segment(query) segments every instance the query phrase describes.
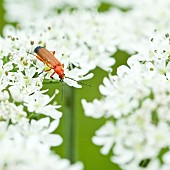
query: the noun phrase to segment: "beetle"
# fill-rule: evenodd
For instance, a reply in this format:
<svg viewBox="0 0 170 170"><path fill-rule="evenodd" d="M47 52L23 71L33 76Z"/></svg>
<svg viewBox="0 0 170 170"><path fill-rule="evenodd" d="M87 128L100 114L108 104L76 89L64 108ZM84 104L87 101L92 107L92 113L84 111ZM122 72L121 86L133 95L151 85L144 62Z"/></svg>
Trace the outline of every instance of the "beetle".
<svg viewBox="0 0 170 170"><path fill-rule="evenodd" d="M91 85L84 83L80 81L78 81L72 78L65 76L64 71L64 64L61 64L59 60L58 59L54 57L55 53L55 51L51 52L49 51L45 48L41 46L37 46L34 50L34 52L38 55L33 54L29 52L26 53L36 56L37 60L38 59L47 65L50 69L49 69L45 71L49 71L53 69L55 71L51 74L50 78L53 78L53 76L55 73L58 74L59 77L61 82L63 82L64 78L67 78L71 80L75 81L79 84L85 85L87 86L91 86Z"/></svg>
<svg viewBox="0 0 170 170"><path fill-rule="evenodd" d="M34 51L37 55L36 54L37 59L38 59L47 65L50 69L45 71L50 71L52 69L55 71L51 74L50 78L53 78L53 76L55 73L58 74L59 77L62 82L65 77L64 70L64 64L61 64L58 60L58 59L54 57L55 53L55 51L51 52L53 53L50 52L45 48L41 46L37 46L34 50Z"/></svg>

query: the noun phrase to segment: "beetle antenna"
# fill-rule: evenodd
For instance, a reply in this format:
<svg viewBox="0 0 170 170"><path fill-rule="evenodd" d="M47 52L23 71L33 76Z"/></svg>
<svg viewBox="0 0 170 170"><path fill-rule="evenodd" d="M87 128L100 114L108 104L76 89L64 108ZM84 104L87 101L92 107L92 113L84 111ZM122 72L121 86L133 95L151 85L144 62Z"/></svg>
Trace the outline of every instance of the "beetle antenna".
<svg viewBox="0 0 170 170"><path fill-rule="evenodd" d="M61 98L61 102L62 102L64 95L64 82L61 80L60 80L62 84L62 91Z"/></svg>
<svg viewBox="0 0 170 170"><path fill-rule="evenodd" d="M84 85L91 87L91 85L89 84L84 83L80 81L78 81L72 78L64 76L66 77L64 78L67 78L76 82L79 84Z"/></svg>
<svg viewBox="0 0 170 170"><path fill-rule="evenodd" d="M28 52L25 53L33 55L37 57L35 54Z"/></svg>

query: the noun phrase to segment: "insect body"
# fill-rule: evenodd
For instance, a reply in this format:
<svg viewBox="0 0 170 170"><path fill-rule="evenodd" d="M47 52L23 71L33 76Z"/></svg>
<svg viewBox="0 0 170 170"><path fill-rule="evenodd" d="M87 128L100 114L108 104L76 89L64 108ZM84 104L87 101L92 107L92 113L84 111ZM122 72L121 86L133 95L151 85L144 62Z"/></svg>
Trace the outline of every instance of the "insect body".
<svg viewBox="0 0 170 170"><path fill-rule="evenodd" d="M61 81L65 78L64 69L64 65L62 64L54 57L55 51L51 53L52 52L50 52L46 49L43 47L39 46L35 48L34 51L37 55L36 54L37 59L38 59L47 65L50 69L46 71L50 71L52 69L55 71L51 74L50 78L52 78L55 73L58 74L59 77Z"/></svg>
<svg viewBox="0 0 170 170"><path fill-rule="evenodd" d="M35 48L34 51L37 55L35 55L29 52L26 53L31 54L37 57L37 59L38 59L47 65L50 69L45 71L50 71L52 69L55 71L51 74L50 78L53 78L53 76L55 73L59 75L60 81L62 81L63 83L64 78L71 79L69 80L75 81L79 84L81 84L89 86L91 85L84 83L80 81L78 81L70 77L65 76L64 71L64 64L62 64L57 60L58 59L54 57L55 51L52 52L52 53L47 50L46 48L39 46Z"/></svg>

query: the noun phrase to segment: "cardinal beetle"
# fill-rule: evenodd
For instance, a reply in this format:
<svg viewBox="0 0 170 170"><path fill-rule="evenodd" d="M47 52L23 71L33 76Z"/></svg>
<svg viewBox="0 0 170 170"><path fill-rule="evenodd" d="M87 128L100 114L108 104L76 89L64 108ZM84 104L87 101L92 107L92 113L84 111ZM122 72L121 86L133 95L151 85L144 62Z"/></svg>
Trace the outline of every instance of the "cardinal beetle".
<svg viewBox="0 0 170 170"><path fill-rule="evenodd" d="M60 63L57 59L57 58L54 57L55 51L54 51L51 53L46 49L43 47L39 46L35 48L34 51L37 55L36 54L37 59L38 59L47 65L50 69L46 71L50 71L52 69L55 71L51 74L50 78L52 78L55 73L58 74L59 77L61 81L63 80L65 76L64 71L64 65Z"/></svg>
<svg viewBox="0 0 170 170"><path fill-rule="evenodd" d="M47 50L46 48L39 46L35 48L34 51L37 55L35 55L37 58L38 59L47 65L50 69L45 71L50 71L52 69L55 71L51 74L50 78L53 78L53 76L55 73L58 74L59 77L61 82L63 82L63 79L66 78L70 79L77 82L79 84L81 84L89 86L91 85L87 84L86 84L69 77L66 77L64 73L64 64L61 64L58 60L58 59L54 57L55 51L52 52L52 53ZM30 54L34 55L34 54L27 52Z"/></svg>

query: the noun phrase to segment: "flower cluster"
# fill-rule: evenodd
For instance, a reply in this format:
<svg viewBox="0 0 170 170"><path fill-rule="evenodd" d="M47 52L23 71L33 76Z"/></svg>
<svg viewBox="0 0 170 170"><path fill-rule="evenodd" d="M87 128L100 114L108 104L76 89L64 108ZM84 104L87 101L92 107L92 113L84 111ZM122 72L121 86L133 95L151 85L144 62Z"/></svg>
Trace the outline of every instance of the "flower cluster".
<svg viewBox="0 0 170 170"><path fill-rule="evenodd" d="M71 76L75 75L74 68L76 69L79 68L76 73L81 73L83 69L82 75L78 75L71 78L78 79L84 75L85 75L91 70L97 67L97 66L107 71L116 61L111 57L116 51L116 45L115 36L113 31L114 25L109 23L111 23L112 13L108 14L102 14L95 12L75 12L71 14L71 16L69 12L65 12L56 17L49 17L46 23L37 21L31 25L27 23L21 23L19 30L13 28L5 27L4 32L5 37L13 37L16 41L16 46L20 46L19 42L21 43L25 42L22 51L33 52L33 48L39 45L44 46L48 49L52 50L56 50L57 57L64 65L66 74L72 74L66 76ZM23 35L25 30L27 31L27 35ZM37 29L42 31L38 32L35 32ZM11 31L14 33L11 36ZM18 37L19 41L15 38L16 37ZM88 29L88 34L86 33ZM73 71L74 73L70 73ZM105 60L105 62L102 61Z"/></svg>
<svg viewBox="0 0 170 170"><path fill-rule="evenodd" d="M160 32L164 32L169 30L169 10L170 2L167 0L163 1L159 0L141 0L137 1L133 0L119 0L110 0L96 1L98 0L86 1L78 0L74 1L72 0L56 1L56 3L49 1L47 5L45 1L41 4L38 0L39 8L38 13L42 13L41 17L38 16L36 9L31 6L31 0L28 4L24 3L17 7L17 2L23 0L17 0L12 3L8 0L5 0L5 7L7 10L7 17L14 21L18 22L21 24L26 25L30 20L34 20L36 24L43 28L44 22L42 23L40 22L40 18L45 18L51 19L52 23L59 28L56 31L56 35L58 38L58 32L60 32L63 36L62 32L68 35L69 41L74 36L75 38L74 30L79 39L77 40L81 41L82 35L87 36L87 38L82 40L87 45L83 49L86 53L86 48L89 47L94 48L90 54L97 55L93 58L98 58L98 51L104 55L107 50L106 45L110 45L108 47L113 54L116 47L127 52L132 54L136 52L136 50L142 46L145 46L145 43L148 38L149 37L154 34L154 30L158 30ZM56 12L55 8L64 6L68 6L76 8L80 10L75 10L70 16L70 11L64 10L60 13L63 13L65 19L60 21L60 17L54 19L54 15L46 14L47 11L50 11L51 13ZM112 4L110 10L103 13L93 12L96 11L102 2ZM25 11L30 11L35 17L31 17L29 20L25 20L25 15L18 14L14 15L11 11L15 10L16 11L21 12L20 8ZM71 43L79 45L75 39ZM122 11L121 8L127 8L126 12ZM91 8L94 10L85 10L87 8ZM96 47L100 43L102 47ZM79 9L83 7L83 11ZM110 65L114 63L112 61ZM93 43L94 45L96 48L93 47Z"/></svg>
<svg viewBox="0 0 170 170"><path fill-rule="evenodd" d="M48 169L63 170L67 169L74 170L82 170L83 168L81 163L77 163L74 165L70 165L69 161L61 158L50 151L50 146L59 146L62 142L62 138L57 134L51 134L58 126L62 113L57 110L60 106L50 104L58 92L57 92L51 97L43 93L47 92L41 90L42 85L43 75L36 76L36 72L39 73L38 68L35 67L36 63L29 58L26 52L22 51L22 45L20 50L19 48L19 44L12 43L16 41L14 37L10 37L7 39L1 39L1 41L9 45L9 49L2 47L1 53L0 68L0 138L0 169L16 170L23 169L31 170L32 169L44 170ZM32 118L42 115L45 117L37 121ZM11 44L10 43L5 41L11 41ZM52 123L50 120L52 117Z"/></svg>
<svg viewBox="0 0 170 170"><path fill-rule="evenodd" d="M25 2L22 0L16 0L12 1L8 0L5 0L4 8L8 10L6 16L7 20L14 22L28 22L35 19L40 18L44 18L53 16L53 14L58 12L62 12L66 10L73 11L71 10L80 11L89 10L93 11L98 9L102 3L113 5L117 5L119 7L123 7L125 8L130 7L136 4L135 0L85 0L87 1L81 0L59 0L55 1L51 0L47 1L46 0L40 1L42 0L36 0L36 2L32 0ZM15 9L19 9L14 13L13 14L13 10L17 10ZM25 15L31 13L33 15Z"/></svg>
<svg viewBox="0 0 170 170"><path fill-rule="evenodd" d="M22 0L15 0L13 1L7 0L4 1L4 6L6 10L6 18L8 21L17 22L25 22L29 23L39 18L40 20L43 18L48 17L46 16L51 16L55 15L55 8L57 5L58 4L57 1L52 0L48 1L44 0L39 0L33 1L35 0L26 1L26 2Z"/></svg>
<svg viewBox="0 0 170 170"><path fill-rule="evenodd" d="M130 53L132 53L136 52L139 48L146 47L146 42L150 36L154 35L155 30L156 30L163 34L165 32L169 31L169 15L170 17L169 10L170 2L167 0L163 1L159 0L154 1L154 0L141 0L137 1L133 1L131 5L132 9L125 13L121 13L122 17L123 25L121 21L119 25L115 25L120 29L117 29L118 32L117 32L119 43L118 45L120 49L122 49Z"/></svg>
<svg viewBox="0 0 170 170"><path fill-rule="evenodd" d="M91 104L82 99L82 102L86 115L96 118L104 117L110 119L100 129L96 131L96 135L93 139L93 142L98 145L103 146L101 150L101 154L108 154L112 148L114 154L111 159L114 162L120 165L124 169L142 169L142 167L148 169L165 169L169 165L167 156L170 152L169 148L170 144L169 140L170 134L170 125L169 127L170 119L169 109L170 99L170 76L169 78L170 70L170 64L169 60L170 48L170 38L168 32L164 36L160 36L160 34L155 35L148 44L148 48L129 58L128 61L128 66L120 66L117 71L117 75L113 76L110 75L109 78L104 78L103 85L100 86L100 91L103 96L102 100L95 99ZM166 147L166 152L162 153L162 152ZM160 163L162 159L163 163Z"/></svg>
<svg viewBox="0 0 170 170"><path fill-rule="evenodd" d="M62 113L57 110L60 106L56 104L50 104L58 92L58 91L51 97L44 93L48 90L41 90L43 85L44 73L43 73L38 76L36 74L43 70L43 66L37 61L26 53L23 48L24 44L20 43L19 39L24 37L19 37L15 36L11 36L1 39L2 45L9 45L6 47L2 47L0 59L0 128L0 151L1 149L0 158L0 169L16 170L23 169L31 170L30 169L44 170L48 169L63 170L67 169L74 170L82 170L83 168L81 163L77 163L74 165L70 165L69 161L61 158L50 151L50 146L59 146L62 142L62 138L57 134L51 134L58 126ZM34 118L38 118L37 122ZM27 44L25 44L27 49ZM40 118L45 117L47 118Z"/></svg>
<svg viewBox="0 0 170 170"><path fill-rule="evenodd" d="M0 151L1 149L0 158L0 169L6 169L11 170L15 169L17 170L21 169L30 170L30 169L45 170L49 169L54 170L66 170L64 169L73 170L78 170L82 169L82 164L78 163L74 165L70 165L69 161L61 158L50 151L49 146L56 146L61 144L62 140L60 136L56 134L48 134L55 130L58 125L59 121L53 121L51 124L49 118L45 118L38 121L32 120L29 124L28 119L23 119L16 125L11 125L7 122L0 122Z"/></svg>

